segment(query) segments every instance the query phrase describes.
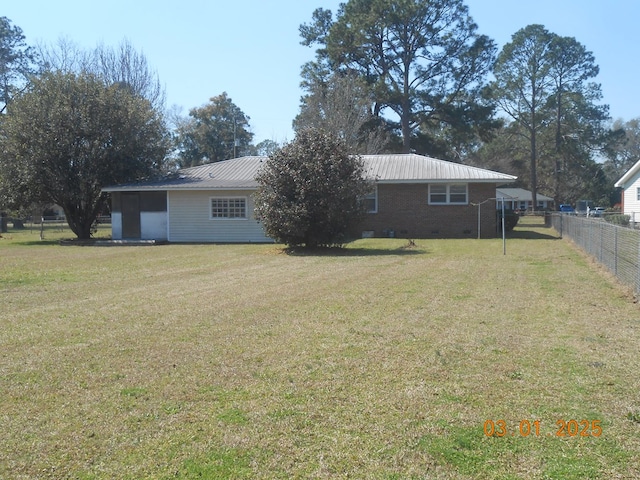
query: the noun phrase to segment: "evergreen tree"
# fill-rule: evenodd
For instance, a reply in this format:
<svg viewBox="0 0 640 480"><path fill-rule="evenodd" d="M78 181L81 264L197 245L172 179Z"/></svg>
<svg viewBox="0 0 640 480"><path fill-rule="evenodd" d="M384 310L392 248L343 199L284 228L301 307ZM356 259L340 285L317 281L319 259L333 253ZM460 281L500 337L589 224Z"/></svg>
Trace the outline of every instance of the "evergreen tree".
<svg viewBox="0 0 640 480"><path fill-rule="evenodd" d="M526 177L528 186L534 196L541 190L554 197L556 203L568 202L593 183L595 165L594 153L606 146L608 133L603 124L608 118L608 106L598 104L602 97L599 85L591 81L599 72L593 54L573 38L559 36L548 31L541 25L529 25L514 34L510 43L506 44L498 57L494 70L495 79L490 88L492 97L499 107L510 119L512 123L508 128L526 139L529 171Z"/></svg>
<svg viewBox="0 0 640 480"><path fill-rule="evenodd" d="M369 87L373 115L394 120L389 122L400 134L402 152L416 151L433 155L433 150L442 145L442 133L448 129L459 133L445 132L450 139L470 129L476 134L493 126L491 106L482 99L481 90L495 58L496 48L493 41L477 32L477 28L462 0L351 0L342 4L335 20L329 10L317 9L313 15L313 21L300 27L304 46L318 45L316 61L303 67L304 87L327 79L328 74L339 72L357 74Z"/></svg>
<svg viewBox="0 0 640 480"><path fill-rule="evenodd" d="M253 136L250 130L249 119L224 91L222 94L211 98L209 103L201 107L192 109L189 113L189 118L179 122L177 129L177 143L180 160L180 166L187 167L230 159L250 153L250 148Z"/></svg>

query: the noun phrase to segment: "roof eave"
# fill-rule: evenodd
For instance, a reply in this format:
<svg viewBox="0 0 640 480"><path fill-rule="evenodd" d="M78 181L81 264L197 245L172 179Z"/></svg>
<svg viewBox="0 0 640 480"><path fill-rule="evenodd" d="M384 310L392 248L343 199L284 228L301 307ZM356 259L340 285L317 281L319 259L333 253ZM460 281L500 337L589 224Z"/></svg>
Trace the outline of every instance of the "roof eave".
<svg viewBox="0 0 640 480"><path fill-rule="evenodd" d="M250 191L255 190L259 187L242 186L240 187L228 186L214 187L210 186L208 187L204 186L202 187L146 187L148 188L140 187L107 187L102 189L103 192L111 193L112 192L125 192L158 191L210 191L214 190L221 191Z"/></svg>
<svg viewBox="0 0 640 480"><path fill-rule="evenodd" d="M640 160L634 164L617 182L613 185L618 188L625 188L625 184L634 176L640 171Z"/></svg>
<svg viewBox="0 0 640 480"><path fill-rule="evenodd" d="M445 183L479 183L502 184L516 182L517 176L512 178L496 179L371 179L379 184L422 184Z"/></svg>

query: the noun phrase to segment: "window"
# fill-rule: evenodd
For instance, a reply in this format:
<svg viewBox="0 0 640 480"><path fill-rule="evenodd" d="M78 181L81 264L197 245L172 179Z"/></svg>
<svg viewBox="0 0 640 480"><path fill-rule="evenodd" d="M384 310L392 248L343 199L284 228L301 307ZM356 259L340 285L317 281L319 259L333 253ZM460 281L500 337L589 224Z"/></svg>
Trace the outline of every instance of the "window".
<svg viewBox="0 0 640 480"><path fill-rule="evenodd" d="M447 203L447 185L430 185L429 190L429 203Z"/></svg>
<svg viewBox="0 0 640 480"><path fill-rule="evenodd" d="M468 204L467 191L467 184L429 184L429 204Z"/></svg>
<svg viewBox="0 0 640 480"><path fill-rule="evenodd" d="M637 200L640 201L640 187L637 187Z"/></svg>
<svg viewBox="0 0 640 480"><path fill-rule="evenodd" d="M228 198L214 197L210 199L211 201L211 219L247 219L246 208L246 198L242 197L230 197Z"/></svg>
<svg viewBox="0 0 640 480"><path fill-rule="evenodd" d="M365 196L364 198L364 202L366 209L367 213L377 213L377 187L375 187L373 191Z"/></svg>
<svg viewBox="0 0 640 480"><path fill-rule="evenodd" d="M467 204L467 185L463 184L464 185L450 185L449 188L450 194L449 199L449 203L458 203Z"/></svg>

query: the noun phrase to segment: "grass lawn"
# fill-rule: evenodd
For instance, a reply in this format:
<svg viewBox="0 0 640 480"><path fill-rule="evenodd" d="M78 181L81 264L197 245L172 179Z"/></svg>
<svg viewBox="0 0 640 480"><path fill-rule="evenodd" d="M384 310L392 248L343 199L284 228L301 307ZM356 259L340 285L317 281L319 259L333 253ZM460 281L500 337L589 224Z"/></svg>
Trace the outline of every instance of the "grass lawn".
<svg viewBox="0 0 640 480"><path fill-rule="evenodd" d="M404 248L407 240L359 240L335 255L288 255L275 245L173 245L142 247L59 246L53 240L69 232L48 233L43 242L36 231L11 232L0 240L0 478L14 479L335 478L409 479L633 479L640 473L640 309L629 294L570 244L542 226L524 224L514 231L503 256L501 240L418 240L416 248Z"/></svg>

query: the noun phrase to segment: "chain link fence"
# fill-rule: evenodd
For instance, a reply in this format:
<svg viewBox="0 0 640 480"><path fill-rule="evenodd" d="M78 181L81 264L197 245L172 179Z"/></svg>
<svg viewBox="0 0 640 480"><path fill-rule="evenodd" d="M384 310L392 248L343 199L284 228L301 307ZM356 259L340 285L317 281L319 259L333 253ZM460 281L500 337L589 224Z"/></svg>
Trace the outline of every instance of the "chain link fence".
<svg viewBox="0 0 640 480"><path fill-rule="evenodd" d="M592 256L600 263L608 268L622 283L634 289L635 294L640 294L640 230L635 230L635 221L622 221L626 226L618 225L610 222L620 221L620 216L595 218L553 213L551 217L551 226L563 237L568 237L586 252Z"/></svg>

